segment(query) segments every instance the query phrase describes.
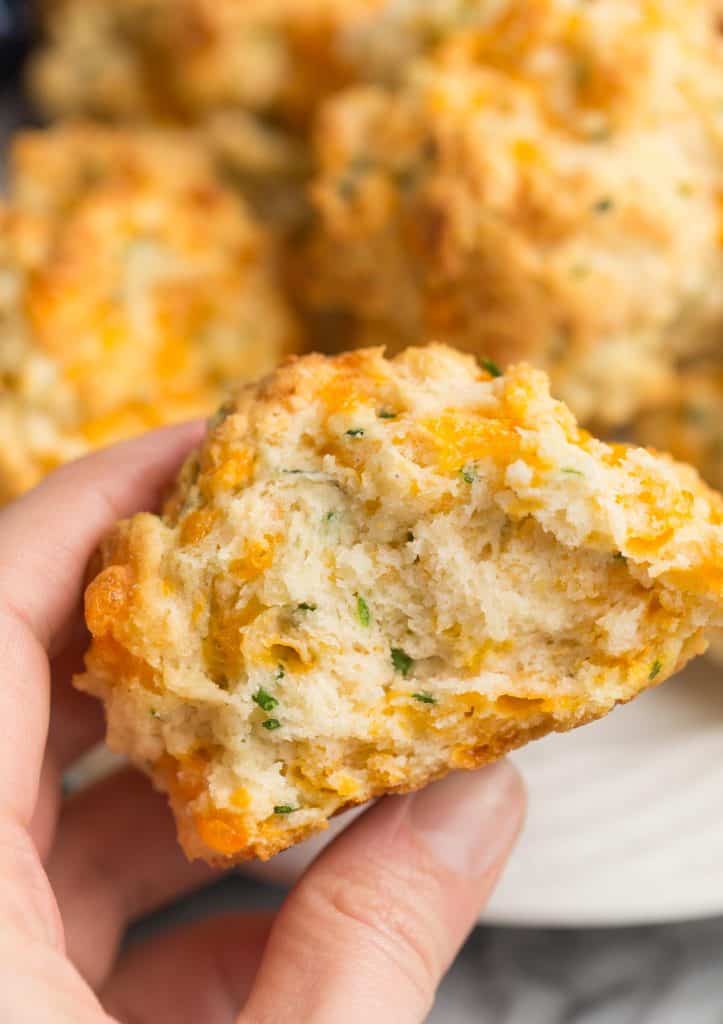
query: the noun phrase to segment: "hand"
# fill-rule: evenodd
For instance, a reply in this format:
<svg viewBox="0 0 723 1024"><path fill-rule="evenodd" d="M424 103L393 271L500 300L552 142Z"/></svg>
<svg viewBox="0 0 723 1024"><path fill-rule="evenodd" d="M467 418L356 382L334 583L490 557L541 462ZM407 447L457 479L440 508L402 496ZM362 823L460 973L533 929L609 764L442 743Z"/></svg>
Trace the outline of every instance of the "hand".
<svg viewBox="0 0 723 1024"><path fill-rule="evenodd" d="M189 425L153 433L60 469L35 490L0 512L0 724L0 1019L6 1024L152 1024L302 1024L405 1024L424 1020L440 979L490 893L519 827L523 805L521 785L512 768L502 762L474 774L452 777L413 796L384 799L352 825L307 871L274 919L268 914L227 915L188 925L117 955L126 923L213 877L208 866L186 862L177 845L173 822L164 800L139 773L124 771L61 803L60 786L63 770L103 735L101 705L71 688L72 673L80 667L86 637L80 612L84 570L95 545L116 519L154 505L183 456L199 438L202 427Z"/></svg>

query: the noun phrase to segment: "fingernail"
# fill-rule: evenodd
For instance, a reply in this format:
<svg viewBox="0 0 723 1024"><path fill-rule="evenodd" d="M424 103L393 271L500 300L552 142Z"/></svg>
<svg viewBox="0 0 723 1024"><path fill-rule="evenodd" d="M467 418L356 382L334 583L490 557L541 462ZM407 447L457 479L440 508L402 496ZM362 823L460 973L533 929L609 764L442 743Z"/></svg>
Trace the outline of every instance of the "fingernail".
<svg viewBox="0 0 723 1024"><path fill-rule="evenodd" d="M475 772L459 772L417 793L412 800L409 819L415 832L436 860L455 873L468 877L479 877L496 868L506 856L520 829L524 813L524 793L521 780L516 770L506 761L499 761Z"/></svg>

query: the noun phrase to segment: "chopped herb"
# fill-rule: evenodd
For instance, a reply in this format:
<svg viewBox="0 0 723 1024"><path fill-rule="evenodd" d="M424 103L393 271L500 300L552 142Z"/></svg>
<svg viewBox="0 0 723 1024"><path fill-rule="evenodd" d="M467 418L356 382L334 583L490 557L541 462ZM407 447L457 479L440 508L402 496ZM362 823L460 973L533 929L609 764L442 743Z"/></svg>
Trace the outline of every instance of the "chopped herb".
<svg viewBox="0 0 723 1024"><path fill-rule="evenodd" d="M683 408L683 413L685 420L692 424L705 424L708 419L708 413L705 408L691 404L685 404Z"/></svg>
<svg viewBox="0 0 723 1024"><path fill-rule="evenodd" d="M581 93L589 87L592 76L592 67L590 62L582 56L574 63L573 71L576 87Z"/></svg>
<svg viewBox="0 0 723 1024"><path fill-rule="evenodd" d="M252 698L255 703L266 712L270 712L279 705L279 701L265 690L260 687L258 691L254 694Z"/></svg>
<svg viewBox="0 0 723 1024"><path fill-rule="evenodd" d="M440 148L436 139L432 137L428 137L424 142L422 148L422 155L425 160L430 162L438 159Z"/></svg>
<svg viewBox="0 0 723 1024"><path fill-rule="evenodd" d="M337 516L337 512L334 510L330 510L325 516L325 522L329 523L333 521Z"/></svg>
<svg viewBox="0 0 723 1024"><path fill-rule="evenodd" d="M338 183L338 193L344 200L348 201L353 199L357 193L358 183L349 177L342 177Z"/></svg>
<svg viewBox="0 0 723 1024"><path fill-rule="evenodd" d="M393 179L398 188L402 191L410 191L415 187L420 178L421 168L413 165L412 166L397 169L392 172Z"/></svg>
<svg viewBox="0 0 723 1024"><path fill-rule="evenodd" d="M275 676L275 680L282 680L285 676L285 669L283 665L279 664L276 671Z"/></svg>
<svg viewBox="0 0 723 1024"><path fill-rule="evenodd" d="M614 559L622 562L627 563L627 558L623 553L619 551L620 552L616 552L613 556Z"/></svg>
<svg viewBox="0 0 723 1024"><path fill-rule="evenodd" d="M377 414L380 419L395 419L398 415L398 413L386 409L382 409Z"/></svg>
<svg viewBox="0 0 723 1024"><path fill-rule="evenodd" d="M361 156L353 159L350 163L346 172L340 179L338 183L338 191L342 198L349 200L353 199L356 195L358 190L360 179L367 174L373 169L374 165L373 161L367 157Z"/></svg>
<svg viewBox="0 0 723 1024"><path fill-rule="evenodd" d="M279 720L274 718L270 718L262 722L262 726L269 731L273 731L280 728L281 724Z"/></svg>
<svg viewBox="0 0 723 1024"><path fill-rule="evenodd" d="M280 815L284 815L292 813L300 808L293 807L290 805L275 805L274 808L274 813Z"/></svg>
<svg viewBox="0 0 723 1024"><path fill-rule="evenodd" d="M480 357L478 361L481 368L490 374L494 378L502 377L503 373L499 366L493 361L491 359Z"/></svg>
<svg viewBox="0 0 723 1024"><path fill-rule="evenodd" d="M368 173L374 168L375 164L373 159L366 155L362 155L356 156L351 160L349 167L352 174L357 175L362 175Z"/></svg>
<svg viewBox="0 0 723 1024"><path fill-rule="evenodd" d="M459 469L459 474L464 482L471 485L477 480L477 473L473 464L469 464Z"/></svg>
<svg viewBox="0 0 723 1024"><path fill-rule="evenodd" d="M391 648L391 658L394 670L406 678L409 674L414 663L412 658L401 648Z"/></svg>
<svg viewBox="0 0 723 1024"><path fill-rule="evenodd" d="M561 472L566 474L573 475L583 477L586 475L581 471L572 467L562 467Z"/></svg>
<svg viewBox="0 0 723 1024"><path fill-rule="evenodd" d="M346 436L353 437L351 438L356 438L364 436L365 432L363 428L353 428L355 429L350 429L346 431Z"/></svg>
<svg viewBox="0 0 723 1024"><path fill-rule="evenodd" d="M419 692L412 694L413 699L426 704L437 704L437 699L431 693L427 692Z"/></svg>
<svg viewBox="0 0 723 1024"><path fill-rule="evenodd" d="M150 716L155 719L160 719L161 715L160 714L156 708L151 708L150 711Z"/></svg>
<svg viewBox="0 0 723 1024"><path fill-rule="evenodd" d="M656 659L652 666L648 677L649 681L653 681L660 673L663 667L662 662L658 659Z"/></svg>
<svg viewBox="0 0 723 1024"><path fill-rule="evenodd" d="M413 531L409 530L406 534L406 539L408 543L414 542L415 538Z"/></svg>
<svg viewBox="0 0 723 1024"><path fill-rule="evenodd" d="M317 610L317 605L313 603L307 602L301 602L297 607L297 611L311 612Z"/></svg>
<svg viewBox="0 0 723 1024"><path fill-rule="evenodd" d="M357 594L357 612L359 620L362 626L368 627L370 623L370 611L367 603L363 597Z"/></svg>
<svg viewBox="0 0 723 1024"><path fill-rule="evenodd" d="M603 197L594 204L593 208L596 213L603 214L608 212L614 207L614 202L612 198L608 197Z"/></svg>

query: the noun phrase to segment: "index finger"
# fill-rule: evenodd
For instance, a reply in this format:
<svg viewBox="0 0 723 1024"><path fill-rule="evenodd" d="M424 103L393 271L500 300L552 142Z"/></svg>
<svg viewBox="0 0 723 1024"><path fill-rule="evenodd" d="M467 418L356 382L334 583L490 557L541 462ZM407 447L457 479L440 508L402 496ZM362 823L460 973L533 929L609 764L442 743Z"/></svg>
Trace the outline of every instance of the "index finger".
<svg viewBox="0 0 723 1024"><path fill-rule="evenodd" d="M4 726L4 738L0 748L0 808L27 822L32 814L41 769L48 724L49 702L49 673L47 653L78 607L86 565L97 544L117 519L154 505L178 464L203 433L201 422L161 430L97 453L59 469L34 490L0 511L0 662L3 672L0 688L0 719Z"/></svg>
<svg viewBox="0 0 723 1024"><path fill-rule="evenodd" d="M102 537L118 519L156 504L171 474L188 451L202 437L203 423L194 422L163 429L101 451L62 467L50 475L38 486L0 512L0 603L26 621L42 645L48 649L74 609L88 559Z"/></svg>

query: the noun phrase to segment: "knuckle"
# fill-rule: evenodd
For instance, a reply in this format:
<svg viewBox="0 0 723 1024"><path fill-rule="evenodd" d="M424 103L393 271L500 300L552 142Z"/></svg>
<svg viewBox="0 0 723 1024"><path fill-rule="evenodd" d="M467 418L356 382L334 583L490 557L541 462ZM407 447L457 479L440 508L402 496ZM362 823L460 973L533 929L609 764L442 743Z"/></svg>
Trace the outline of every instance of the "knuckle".
<svg viewBox="0 0 723 1024"><path fill-rule="evenodd" d="M414 878L406 871L402 872L386 866L372 878L361 872L334 876L325 881L318 895L332 917L336 918L335 933L347 936L352 943L372 949L392 965L394 969L410 986L424 1005L430 1005L444 967L443 952L439 938L440 924L432 909L437 903L435 890L439 884L427 876L423 879Z"/></svg>

